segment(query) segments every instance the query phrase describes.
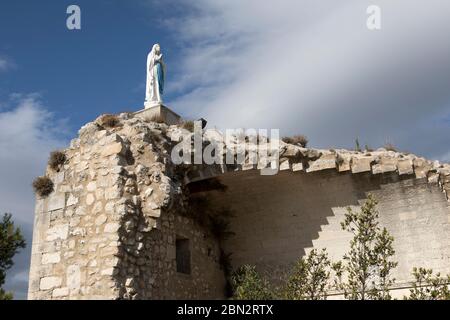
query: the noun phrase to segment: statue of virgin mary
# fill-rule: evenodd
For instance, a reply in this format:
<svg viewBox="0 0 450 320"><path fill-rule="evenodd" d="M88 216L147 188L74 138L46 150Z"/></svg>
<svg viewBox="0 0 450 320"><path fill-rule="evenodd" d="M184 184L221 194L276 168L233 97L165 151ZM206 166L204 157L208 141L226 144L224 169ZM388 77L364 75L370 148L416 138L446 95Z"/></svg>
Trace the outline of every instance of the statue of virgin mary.
<svg viewBox="0 0 450 320"><path fill-rule="evenodd" d="M147 61L147 71L146 92L145 107L162 104L162 96L164 89L165 69L165 65L163 61L163 56L159 44L154 44L151 51L148 56Z"/></svg>

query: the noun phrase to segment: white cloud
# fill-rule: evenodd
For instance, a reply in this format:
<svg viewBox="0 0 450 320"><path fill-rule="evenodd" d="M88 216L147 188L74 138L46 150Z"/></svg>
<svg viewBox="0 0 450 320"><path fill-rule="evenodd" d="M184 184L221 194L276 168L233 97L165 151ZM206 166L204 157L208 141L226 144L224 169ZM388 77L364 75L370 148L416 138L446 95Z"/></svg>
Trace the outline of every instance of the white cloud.
<svg viewBox="0 0 450 320"><path fill-rule="evenodd" d="M31 185L32 181L35 177L43 174L48 157L50 151L66 145L67 141L61 139L61 133L66 132L62 123L56 120L52 114L42 105L40 97L36 94L28 95L14 94L6 104L9 108L0 113L0 213L9 212L13 214L14 221L22 228L27 240L27 248L15 258L15 265L7 275L6 289L15 291L16 298L25 298L27 283L23 277L28 273L32 226L34 217L34 196Z"/></svg>
<svg viewBox="0 0 450 320"><path fill-rule="evenodd" d="M0 72L9 70L11 68L14 66L14 63L9 59L3 56L0 56Z"/></svg>
<svg viewBox="0 0 450 320"><path fill-rule="evenodd" d="M178 70L175 83L168 83L168 89L183 94L170 104L180 113L192 117L204 117L220 127L281 128L285 134L303 133L309 136L313 145L324 147L352 147L355 138L359 137L361 142L377 146L389 140L412 152L437 157L444 152L445 139L450 133L449 124L434 125L435 117L450 114L450 43L448 39L450 2L442 0L431 0L423 4L406 0L390 1L377 1L382 11L382 31L369 31L366 27L366 9L373 1L348 0L344 3L331 0L280 0L275 3L246 0L191 1L188 15L166 20L181 48L183 58L169 70Z"/></svg>

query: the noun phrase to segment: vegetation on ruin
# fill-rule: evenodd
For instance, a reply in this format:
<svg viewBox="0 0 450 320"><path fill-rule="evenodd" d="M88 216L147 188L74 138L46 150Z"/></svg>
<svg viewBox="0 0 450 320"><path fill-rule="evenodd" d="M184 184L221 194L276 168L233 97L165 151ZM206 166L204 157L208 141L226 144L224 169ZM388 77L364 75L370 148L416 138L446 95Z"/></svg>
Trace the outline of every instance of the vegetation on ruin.
<svg viewBox="0 0 450 320"><path fill-rule="evenodd" d="M118 116L111 114L107 114L103 115L99 118L98 123L101 126L105 128L114 128L119 126L120 124L120 120Z"/></svg>
<svg viewBox="0 0 450 320"><path fill-rule="evenodd" d="M233 274L231 278L232 287L233 291L233 298L239 300L269 300L274 298L274 294L272 289L270 287L268 281L264 278L256 271L256 266L244 265L235 272Z"/></svg>
<svg viewBox="0 0 450 320"><path fill-rule="evenodd" d="M388 151L398 152L398 149L391 143L387 143L382 147Z"/></svg>
<svg viewBox="0 0 450 320"><path fill-rule="evenodd" d="M52 193L54 189L54 185L51 179L46 176L40 176L35 179L32 184L35 193L39 195L41 197L45 197Z"/></svg>
<svg viewBox="0 0 450 320"><path fill-rule="evenodd" d="M283 137L282 140L284 142L290 144L298 145L304 148L307 146L308 142L308 140L306 136L302 135L294 135L296 136L288 137Z"/></svg>
<svg viewBox="0 0 450 320"><path fill-rule="evenodd" d="M66 156L64 152L60 151L57 150L50 153L50 156L48 162L49 167L53 170L58 172L63 164L64 164L66 160Z"/></svg>
<svg viewBox="0 0 450 320"><path fill-rule="evenodd" d="M284 299L293 300L322 300L326 299L326 294L330 276L330 268L331 262L325 249L319 251L314 249L307 255L309 256L300 258L294 267L288 279L282 294Z"/></svg>
<svg viewBox="0 0 450 320"><path fill-rule="evenodd" d="M412 300L450 300L450 292L449 288L450 280L450 274L444 277L439 273L434 274L432 269L418 268L414 268L412 274L415 280L413 284L412 290L411 288L409 297L404 297L405 299Z"/></svg>
<svg viewBox="0 0 450 320"><path fill-rule="evenodd" d="M385 300L391 299L389 288L394 284L395 280L391 278L391 271L396 267L398 263L393 261L394 252L393 243L394 239L385 228L380 229L378 220L379 214L376 208L377 202L373 196L369 194L368 198L358 211L348 208L344 220L341 224L342 229L354 234L350 244L350 249L348 253L344 255L343 260L333 264L333 269L336 273L335 285L337 290L343 292L346 298L354 300L364 300L368 299Z"/></svg>
<svg viewBox="0 0 450 320"><path fill-rule="evenodd" d="M360 145L359 140L357 137L355 140L355 150L356 152L360 152L362 151Z"/></svg>
<svg viewBox="0 0 450 320"><path fill-rule="evenodd" d="M366 144L365 147L365 151L368 152L372 152L375 150L371 148Z"/></svg>
<svg viewBox="0 0 450 320"><path fill-rule="evenodd" d="M6 277L6 273L13 265L13 257L18 253L21 248L25 248L26 245L25 240L21 232L20 228L15 227L11 214L4 214L0 223L0 300L9 300L13 298L13 294L11 292L7 292L2 288L5 282Z"/></svg>
<svg viewBox="0 0 450 320"><path fill-rule="evenodd" d="M194 122L192 121L184 121L181 126L182 128L191 132L194 132Z"/></svg>
<svg viewBox="0 0 450 320"><path fill-rule="evenodd" d="M285 281L284 286L280 292L271 289L267 281L256 270L255 266L244 266L233 277L234 299L261 299L265 297L269 299L277 298L293 300L316 300L327 299L327 292L334 290L338 293L343 293L346 299L355 300L391 300L390 290L396 281L391 276L391 271L398 265L393 259L394 252L393 245L394 239L385 228L380 228L378 221L379 214L376 208L377 202L373 196L369 195L367 200L358 211L348 208L344 220L341 224L343 229L353 234L348 253L344 255L343 260L332 264L325 249L321 251L314 249L305 257L300 258ZM412 274L414 278L409 296L405 296L404 299L411 300L450 300L450 275L443 276L439 273L434 274L432 269L414 268Z"/></svg>

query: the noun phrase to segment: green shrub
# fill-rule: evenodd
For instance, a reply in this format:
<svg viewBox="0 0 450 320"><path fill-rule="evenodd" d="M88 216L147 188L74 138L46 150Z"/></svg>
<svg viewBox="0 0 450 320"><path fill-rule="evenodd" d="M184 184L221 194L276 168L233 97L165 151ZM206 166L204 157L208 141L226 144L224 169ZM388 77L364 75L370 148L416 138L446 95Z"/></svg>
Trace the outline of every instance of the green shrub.
<svg viewBox="0 0 450 320"><path fill-rule="evenodd" d="M40 176L42 177L38 177L33 181L32 185L35 192L37 194L42 197L45 197L52 193L54 189L54 185L51 179L45 176Z"/></svg>
<svg viewBox="0 0 450 320"><path fill-rule="evenodd" d="M270 289L268 282L262 277L259 274L254 266L245 265L240 268L232 275L231 280L233 291L233 298L239 300L265 300L274 299L273 294Z"/></svg>
<svg viewBox="0 0 450 320"><path fill-rule="evenodd" d="M361 152L361 148L360 145L359 140L360 139L356 138L355 143L355 151L357 152Z"/></svg>
<svg viewBox="0 0 450 320"><path fill-rule="evenodd" d="M379 214L377 208L377 202L373 195L369 194L368 198L358 211L348 207L345 215L345 219L341 224L342 229L347 231L353 235L350 245L350 250L343 256L343 262L338 262L332 265L336 276L334 281L336 289L344 293L345 298L353 300L364 300L368 299L379 300L391 300L389 289L395 283L395 279L391 278L391 271L397 267L398 263L393 260L395 252L393 245L393 238L386 229L379 226Z"/></svg>
<svg viewBox="0 0 450 320"><path fill-rule="evenodd" d="M54 151L50 153L48 164L52 170L57 171L59 171L61 166L65 163L66 159L66 156L64 152L58 151Z"/></svg>
<svg viewBox="0 0 450 320"><path fill-rule="evenodd" d="M300 258L294 268L287 282L284 292L285 298L291 300L326 300L326 291L328 282L330 278L330 267L331 263L328 257L326 250L324 249L320 252L315 249L309 253L307 257Z"/></svg>
<svg viewBox="0 0 450 320"><path fill-rule="evenodd" d="M365 151L368 152L372 152L375 150L371 148L366 144L365 147Z"/></svg>
<svg viewBox="0 0 450 320"><path fill-rule="evenodd" d="M450 293L449 289L450 279L450 275L447 275L447 277L441 277L440 273L434 274L433 273L432 269L418 268L414 267L412 273L415 279L412 289L410 289L410 296L404 298L410 300L450 300Z"/></svg>

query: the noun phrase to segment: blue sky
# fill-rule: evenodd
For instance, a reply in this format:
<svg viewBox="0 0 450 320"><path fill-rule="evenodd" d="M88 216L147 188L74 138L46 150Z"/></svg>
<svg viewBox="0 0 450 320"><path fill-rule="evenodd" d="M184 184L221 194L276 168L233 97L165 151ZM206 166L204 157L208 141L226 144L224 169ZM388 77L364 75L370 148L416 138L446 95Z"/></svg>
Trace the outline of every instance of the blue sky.
<svg viewBox="0 0 450 320"><path fill-rule="evenodd" d="M82 31L71 31L66 28L66 9L73 1L19 1L2 2L0 14L0 54L11 60L15 67L0 77L0 93L3 102L13 92L23 93L40 92L47 107L58 117L70 119L70 128L72 133L82 125L103 112L117 112L127 110L135 110L141 106L143 94L141 85L145 78L145 60L149 49L156 40L165 48L165 58L170 66L176 58L176 51L168 49L174 45L158 22L158 15L142 1L110 1L106 0L86 1L76 1L82 12ZM168 73L168 82L173 77L174 73Z"/></svg>
<svg viewBox="0 0 450 320"><path fill-rule="evenodd" d="M389 141L401 149L437 160L450 161L450 18L450 2L446 0L344 0L280 0L274 1L238 0L139 0L131 1L109 0L41 0L1 1L0 11L0 212L11 212L30 240L33 220L34 197L30 185L33 178L43 173L49 152L68 145L81 126L103 113L139 110L143 107L146 57L155 41L161 44L167 67L165 103L186 118L206 118L211 126L222 128L280 128L283 134L306 134L314 148L353 148L356 136L362 144L377 147ZM31 241L27 249L16 260L16 265L7 277L7 289L15 290L17 298L25 298ZM82 30L73 32L66 28L66 7L71 4L80 5L82 15ZM370 32L366 26L367 6L378 4L382 11L382 29Z"/></svg>

